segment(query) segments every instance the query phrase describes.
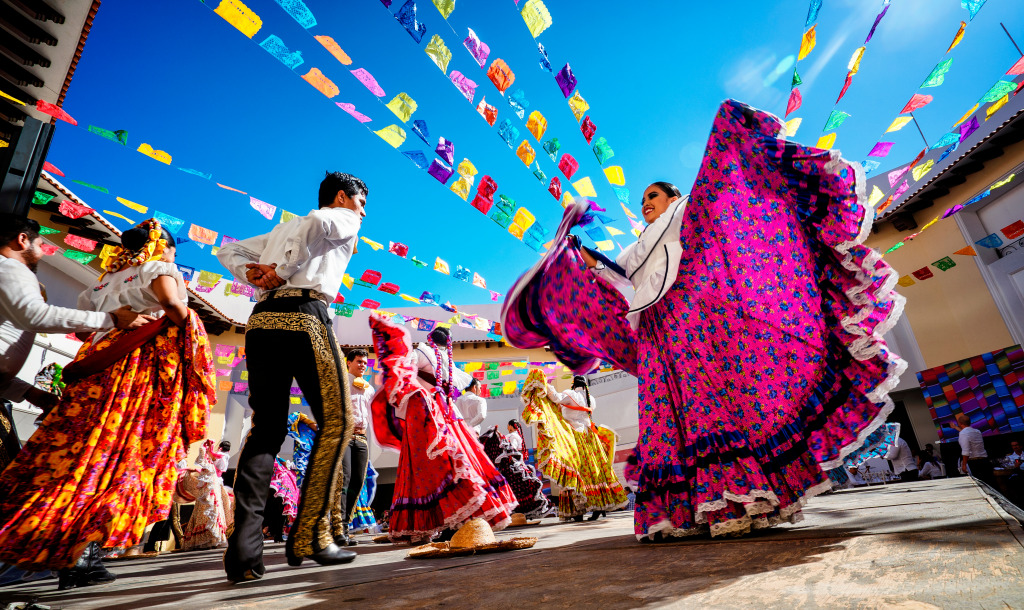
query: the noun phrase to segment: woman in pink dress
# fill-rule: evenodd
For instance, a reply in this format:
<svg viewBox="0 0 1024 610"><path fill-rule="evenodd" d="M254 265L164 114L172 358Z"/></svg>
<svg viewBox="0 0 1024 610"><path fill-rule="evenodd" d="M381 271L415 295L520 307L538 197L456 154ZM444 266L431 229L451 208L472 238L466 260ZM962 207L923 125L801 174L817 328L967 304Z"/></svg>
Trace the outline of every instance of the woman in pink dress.
<svg viewBox="0 0 1024 610"><path fill-rule="evenodd" d="M641 541L671 536L740 534L779 523L797 521L806 499L831 488L826 472L859 448L894 407L888 394L907 364L887 349L882 337L901 314L903 299L892 290L898 277L877 252L863 245L875 214L866 200L863 169L832 151L809 148L785 141L780 119L730 100L716 114L702 166L689 198L668 182L653 183L643 192L642 211L649 226L613 261L583 249L567 234L574 225L592 222L584 203L568 208L553 247L511 290L502 312L507 340L520 349L546 345L577 373L591 370L603 359L639 377L639 437L625 474L636 487L635 533ZM628 304L616 286L634 289Z"/></svg>

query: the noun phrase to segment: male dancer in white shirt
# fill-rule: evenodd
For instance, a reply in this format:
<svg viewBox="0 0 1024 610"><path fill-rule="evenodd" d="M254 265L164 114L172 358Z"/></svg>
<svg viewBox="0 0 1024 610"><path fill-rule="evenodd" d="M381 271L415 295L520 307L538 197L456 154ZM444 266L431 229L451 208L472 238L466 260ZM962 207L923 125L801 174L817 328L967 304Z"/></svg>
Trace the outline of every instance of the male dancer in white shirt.
<svg viewBox="0 0 1024 610"><path fill-rule="evenodd" d="M236 499L235 528L224 556L228 581L237 582L258 579L264 574L262 523L275 457L286 436L290 389L294 377L308 402L319 427L304 480L300 505L286 545L288 564L298 566L306 556L323 565L351 562L356 553L336 546L335 538L343 535L343 516L331 514L342 491L342 458L353 431L347 380L327 309L339 290L363 220L367 187L360 179L342 172L327 173L319 188L319 209L275 227L269 234L256 236L223 246L218 254L219 261L236 277L244 277L258 289L257 303L246 325L246 351L253 422L237 462L234 490Z"/></svg>
<svg viewBox="0 0 1024 610"><path fill-rule="evenodd" d="M370 416L371 401L374 394L374 387L363 378L368 365L368 352L360 347L346 352L349 387L352 405L353 431L352 440L345 452L343 461L344 491L343 497L344 505L336 507L339 513L344 516L344 538L335 540L340 545L355 546L357 542L348 536L349 524L364 483L369 461L368 432Z"/></svg>

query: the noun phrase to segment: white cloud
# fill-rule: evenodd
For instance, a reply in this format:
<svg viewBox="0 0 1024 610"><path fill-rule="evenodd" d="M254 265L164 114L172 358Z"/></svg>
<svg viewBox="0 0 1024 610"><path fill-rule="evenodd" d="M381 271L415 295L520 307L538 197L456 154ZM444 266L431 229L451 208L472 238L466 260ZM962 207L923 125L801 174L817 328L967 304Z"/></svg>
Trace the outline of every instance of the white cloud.
<svg viewBox="0 0 1024 610"><path fill-rule="evenodd" d="M764 48L750 50L733 64L725 67L722 71L720 76L723 80L722 87L728 97L741 100L756 107L767 108L777 107L782 104L788 95L788 81L785 83L787 91L783 92L771 86L765 87L765 77L770 74L778 63L777 56Z"/></svg>

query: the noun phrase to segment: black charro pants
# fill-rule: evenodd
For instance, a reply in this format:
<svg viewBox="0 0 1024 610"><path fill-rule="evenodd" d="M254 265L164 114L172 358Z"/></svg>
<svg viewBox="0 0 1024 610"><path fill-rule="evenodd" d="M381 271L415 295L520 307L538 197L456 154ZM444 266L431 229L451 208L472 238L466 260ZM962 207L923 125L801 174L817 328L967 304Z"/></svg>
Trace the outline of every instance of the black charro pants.
<svg viewBox="0 0 1024 610"><path fill-rule="evenodd" d="M368 443L365 435L354 435L345 452L343 460L343 490L339 497L340 505L335 507L335 512L342 517L343 521L347 525L351 519L360 493L364 483L369 458Z"/></svg>
<svg viewBox="0 0 1024 610"><path fill-rule="evenodd" d="M240 575L250 568L262 574L263 520L275 458L286 436L292 378L296 380L319 427L303 484L300 506L288 540L288 550L298 556L308 556L332 543L331 501L341 489L342 458L352 432L348 384L341 365L342 361L324 303L308 296L278 296L257 303L247 323L245 341L250 394L249 403L253 411L252 424L239 457L234 484L235 502L235 528L224 557L225 567L229 575ZM287 294L309 294L304 291L290 290Z"/></svg>

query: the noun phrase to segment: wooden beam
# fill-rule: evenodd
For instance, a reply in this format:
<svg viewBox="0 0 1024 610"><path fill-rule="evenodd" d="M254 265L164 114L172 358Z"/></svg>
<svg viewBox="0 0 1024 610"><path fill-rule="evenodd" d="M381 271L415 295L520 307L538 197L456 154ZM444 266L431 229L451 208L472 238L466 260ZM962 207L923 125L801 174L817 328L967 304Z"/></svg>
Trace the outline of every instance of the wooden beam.
<svg viewBox="0 0 1024 610"><path fill-rule="evenodd" d="M6 30L0 29L0 51L23 65L33 65L48 69L51 65L51 61L23 42L19 40L12 34Z"/></svg>
<svg viewBox="0 0 1024 610"><path fill-rule="evenodd" d="M45 44L52 47L58 45L58 40L8 4L0 2L0 24L24 41L33 44Z"/></svg>
<svg viewBox="0 0 1024 610"><path fill-rule="evenodd" d="M39 21L51 21L58 25L65 23L65 16L42 0L7 0L12 4L33 18Z"/></svg>

